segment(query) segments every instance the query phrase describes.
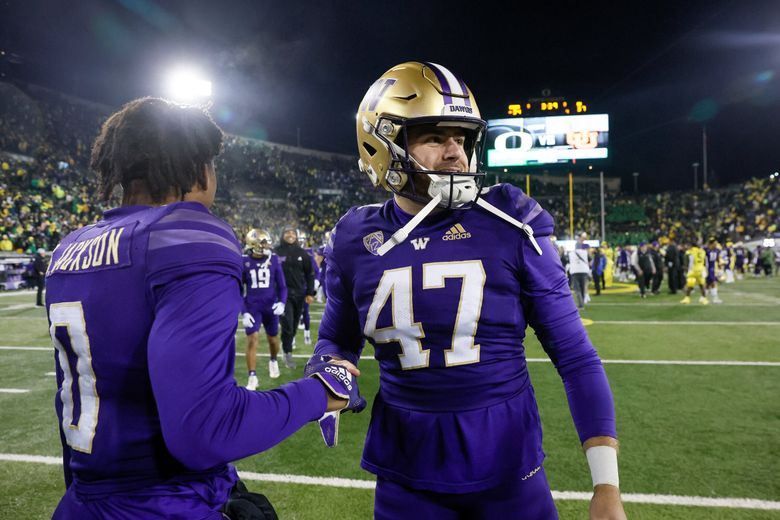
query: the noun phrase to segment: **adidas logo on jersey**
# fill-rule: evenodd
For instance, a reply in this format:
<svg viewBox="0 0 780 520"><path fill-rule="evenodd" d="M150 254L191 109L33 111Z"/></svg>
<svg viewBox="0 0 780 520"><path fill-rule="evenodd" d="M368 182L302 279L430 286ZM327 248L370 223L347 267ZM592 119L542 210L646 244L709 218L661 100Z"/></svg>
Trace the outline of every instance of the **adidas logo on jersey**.
<svg viewBox="0 0 780 520"><path fill-rule="evenodd" d="M453 240L466 239L471 238L472 234L465 230L461 224L456 224L447 231L442 238L444 240Z"/></svg>

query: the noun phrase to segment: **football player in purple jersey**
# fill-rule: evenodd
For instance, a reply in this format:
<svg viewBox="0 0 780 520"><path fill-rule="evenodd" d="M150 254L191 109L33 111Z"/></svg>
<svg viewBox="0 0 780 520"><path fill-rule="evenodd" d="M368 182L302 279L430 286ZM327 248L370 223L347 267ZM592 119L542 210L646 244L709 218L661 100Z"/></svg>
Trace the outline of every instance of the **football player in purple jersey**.
<svg viewBox="0 0 780 520"><path fill-rule="evenodd" d="M742 242L740 241L735 244L734 251L734 269L736 273L736 278L740 280L744 279L745 270L745 266L749 264L747 251Z"/></svg>
<svg viewBox="0 0 780 520"><path fill-rule="evenodd" d="M591 518L625 519L618 483L616 426L613 399L603 366L583 327L552 240L553 218L521 190L505 183L483 189L484 174L476 169L485 127L474 98L464 82L445 67L433 63L407 62L390 69L372 85L356 113L360 168L374 184L394 193L390 201L351 209L337 224L326 252L328 297L313 360L325 355L358 363L364 338L372 345L381 375L361 463L363 468L377 475L374 518L494 519L498 518L547 519L558 518L543 465L542 430L523 348L526 325L531 325L562 378L574 422L591 472L594 492L590 506Z"/></svg>
<svg viewBox="0 0 780 520"><path fill-rule="evenodd" d="M319 283L320 270L315 257L315 249L308 246L308 237L306 233L298 230L298 239L300 247L309 255L313 276L314 288L315 294L319 289L320 281ZM310 302L304 301L302 308L300 323L304 331L304 345L311 345L311 327Z"/></svg>
<svg viewBox="0 0 780 520"><path fill-rule="evenodd" d="M315 299L319 303L323 303L326 297L324 281L327 269L327 265L324 256L325 245L321 245L315 249L315 260L318 266L319 273L318 278L319 285ZM326 232L326 241L328 240L329 232Z"/></svg>
<svg viewBox="0 0 780 520"><path fill-rule="evenodd" d="M246 352L246 360L248 375L246 389L255 390L258 385L256 370L256 354L259 327L261 323L265 331L269 347L270 358L268 366L269 378L278 378L280 374L277 357L280 350L279 327L279 316L284 315L287 289L279 258L272 251L270 233L259 229L250 229L245 238L245 242L251 253L243 257L243 280L245 291L242 321L247 339Z"/></svg>
<svg viewBox="0 0 780 520"><path fill-rule="evenodd" d="M705 248L707 272L706 281L706 291L712 302L719 305L722 301L718 295L718 278L719 264L721 256L721 250L715 238L710 238L707 247Z"/></svg>
<svg viewBox="0 0 780 520"><path fill-rule="evenodd" d="M147 98L131 101L106 121L93 147L91 166L98 173L100 198L108 201L115 189L122 191L121 207L106 211L101 221L70 233L55 249L47 273L46 307L55 354L57 388L55 406L60 425L66 491L54 514L54 519L188 519L221 520L244 506L230 500L231 490L244 497L235 469L229 462L269 449L327 411L364 406L352 376L358 373L352 366L316 365L306 374L316 379L297 380L267 392L252 392L238 386L234 377L235 333L242 304L241 288L242 276L241 249L230 226L210 213L217 185L213 159L220 152L222 132L202 109L177 105L161 99Z"/></svg>

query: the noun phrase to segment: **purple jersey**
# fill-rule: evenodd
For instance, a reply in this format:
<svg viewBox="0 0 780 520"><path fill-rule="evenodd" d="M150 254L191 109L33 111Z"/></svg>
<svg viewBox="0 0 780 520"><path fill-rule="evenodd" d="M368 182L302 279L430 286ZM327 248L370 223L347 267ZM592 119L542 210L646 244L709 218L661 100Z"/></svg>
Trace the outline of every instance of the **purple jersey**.
<svg viewBox="0 0 780 520"><path fill-rule="evenodd" d="M705 248L706 259L708 274L714 276L717 268L721 253L720 249L716 248Z"/></svg>
<svg viewBox="0 0 780 520"><path fill-rule="evenodd" d="M322 293L327 297L326 289L327 267L327 260L325 257L325 252L326 246L320 246L317 250L317 254L321 257L321 261L319 267L319 277L320 285L322 289Z"/></svg>
<svg viewBox="0 0 780 520"><path fill-rule="evenodd" d="M735 263L735 267L740 268L746 263L746 250L742 247L736 247L734 249Z"/></svg>
<svg viewBox="0 0 780 520"><path fill-rule="evenodd" d="M319 281L320 273L320 269L318 264L317 264L315 256L316 252L316 248L304 248L305 252L309 255L311 262L312 270L314 274L314 279Z"/></svg>
<svg viewBox="0 0 780 520"><path fill-rule="evenodd" d="M268 309L276 302L286 303L287 297L287 289L279 257L273 253L269 256L258 258L251 255L242 257L243 269L243 281L245 288L244 309Z"/></svg>
<svg viewBox="0 0 780 520"><path fill-rule="evenodd" d="M267 449L323 413L327 397L317 381L296 381L271 392L251 392L235 384L234 373L236 319L242 307L240 247L231 228L197 202L179 202L159 207L133 206L107 210L102 221L70 233L55 250L47 273L47 309L54 346L58 389L55 401L63 447L66 484L85 494L105 494L158 487L178 481L218 479L231 469L225 463Z"/></svg>
<svg viewBox="0 0 780 520"><path fill-rule="evenodd" d="M558 254L549 237L553 229L552 217L533 200L511 185L498 185L484 191L483 199L533 228L544 255L538 255L524 232L479 208L462 211L443 211L428 217L404 241L382 257L375 250L411 218L391 202L352 209L338 222L326 253L328 296L315 353L340 355L356 363L364 336L374 347L380 370L380 389L376 398L362 462L364 469L411 487L442 492L471 492L491 487L504 480L531 472L542 463L541 426L527 370L522 343L527 325L532 325L565 382L575 423L582 440L597 435L615 436L613 404L601 363L582 326ZM585 386L590 392L589 398L581 398Z"/></svg>
<svg viewBox="0 0 780 520"><path fill-rule="evenodd" d="M618 258L617 265L623 267L627 267L629 263L628 253L625 249L621 249L618 255Z"/></svg>

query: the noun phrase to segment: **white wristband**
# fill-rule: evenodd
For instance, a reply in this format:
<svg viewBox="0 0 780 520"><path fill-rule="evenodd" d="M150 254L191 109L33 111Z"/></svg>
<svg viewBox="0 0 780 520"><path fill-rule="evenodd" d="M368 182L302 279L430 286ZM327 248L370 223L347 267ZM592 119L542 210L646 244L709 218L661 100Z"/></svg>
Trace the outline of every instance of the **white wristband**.
<svg viewBox="0 0 780 520"><path fill-rule="evenodd" d="M617 452L615 448L608 446L594 446L586 450L586 456L592 477L593 487L600 484L608 484L619 488L619 482L617 458Z"/></svg>

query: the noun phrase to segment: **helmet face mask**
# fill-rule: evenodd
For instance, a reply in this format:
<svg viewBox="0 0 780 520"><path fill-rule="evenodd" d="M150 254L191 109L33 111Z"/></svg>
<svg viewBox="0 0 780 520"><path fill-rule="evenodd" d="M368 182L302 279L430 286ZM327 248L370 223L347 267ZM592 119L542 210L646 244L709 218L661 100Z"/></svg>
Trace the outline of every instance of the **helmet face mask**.
<svg viewBox="0 0 780 520"><path fill-rule="evenodd" d="M464 83L442 66L430 63L408 62L390 69L369 90L360 106L357 116L357 132L361 171L367 174L375 186L381 186L391 192L423 204L429 201L437 195L441 195L440 208L468 208L477 200L485 175L478 167L486 124L481 118L473 96ZM429 125L437 127L453 127L463 130L465 136L464 151L468 160L468 172L430 170L416 160L409 151L409 129L418 125Z"/></svg>
<svg viewBox="0 0 780 520"><path fill-rule="evenodd" d="M270 235L266 230L253 228L247 234L245 240L246 246L250 248L252 255L257 257L270 256L272 252L272 243Z"/></svg>

